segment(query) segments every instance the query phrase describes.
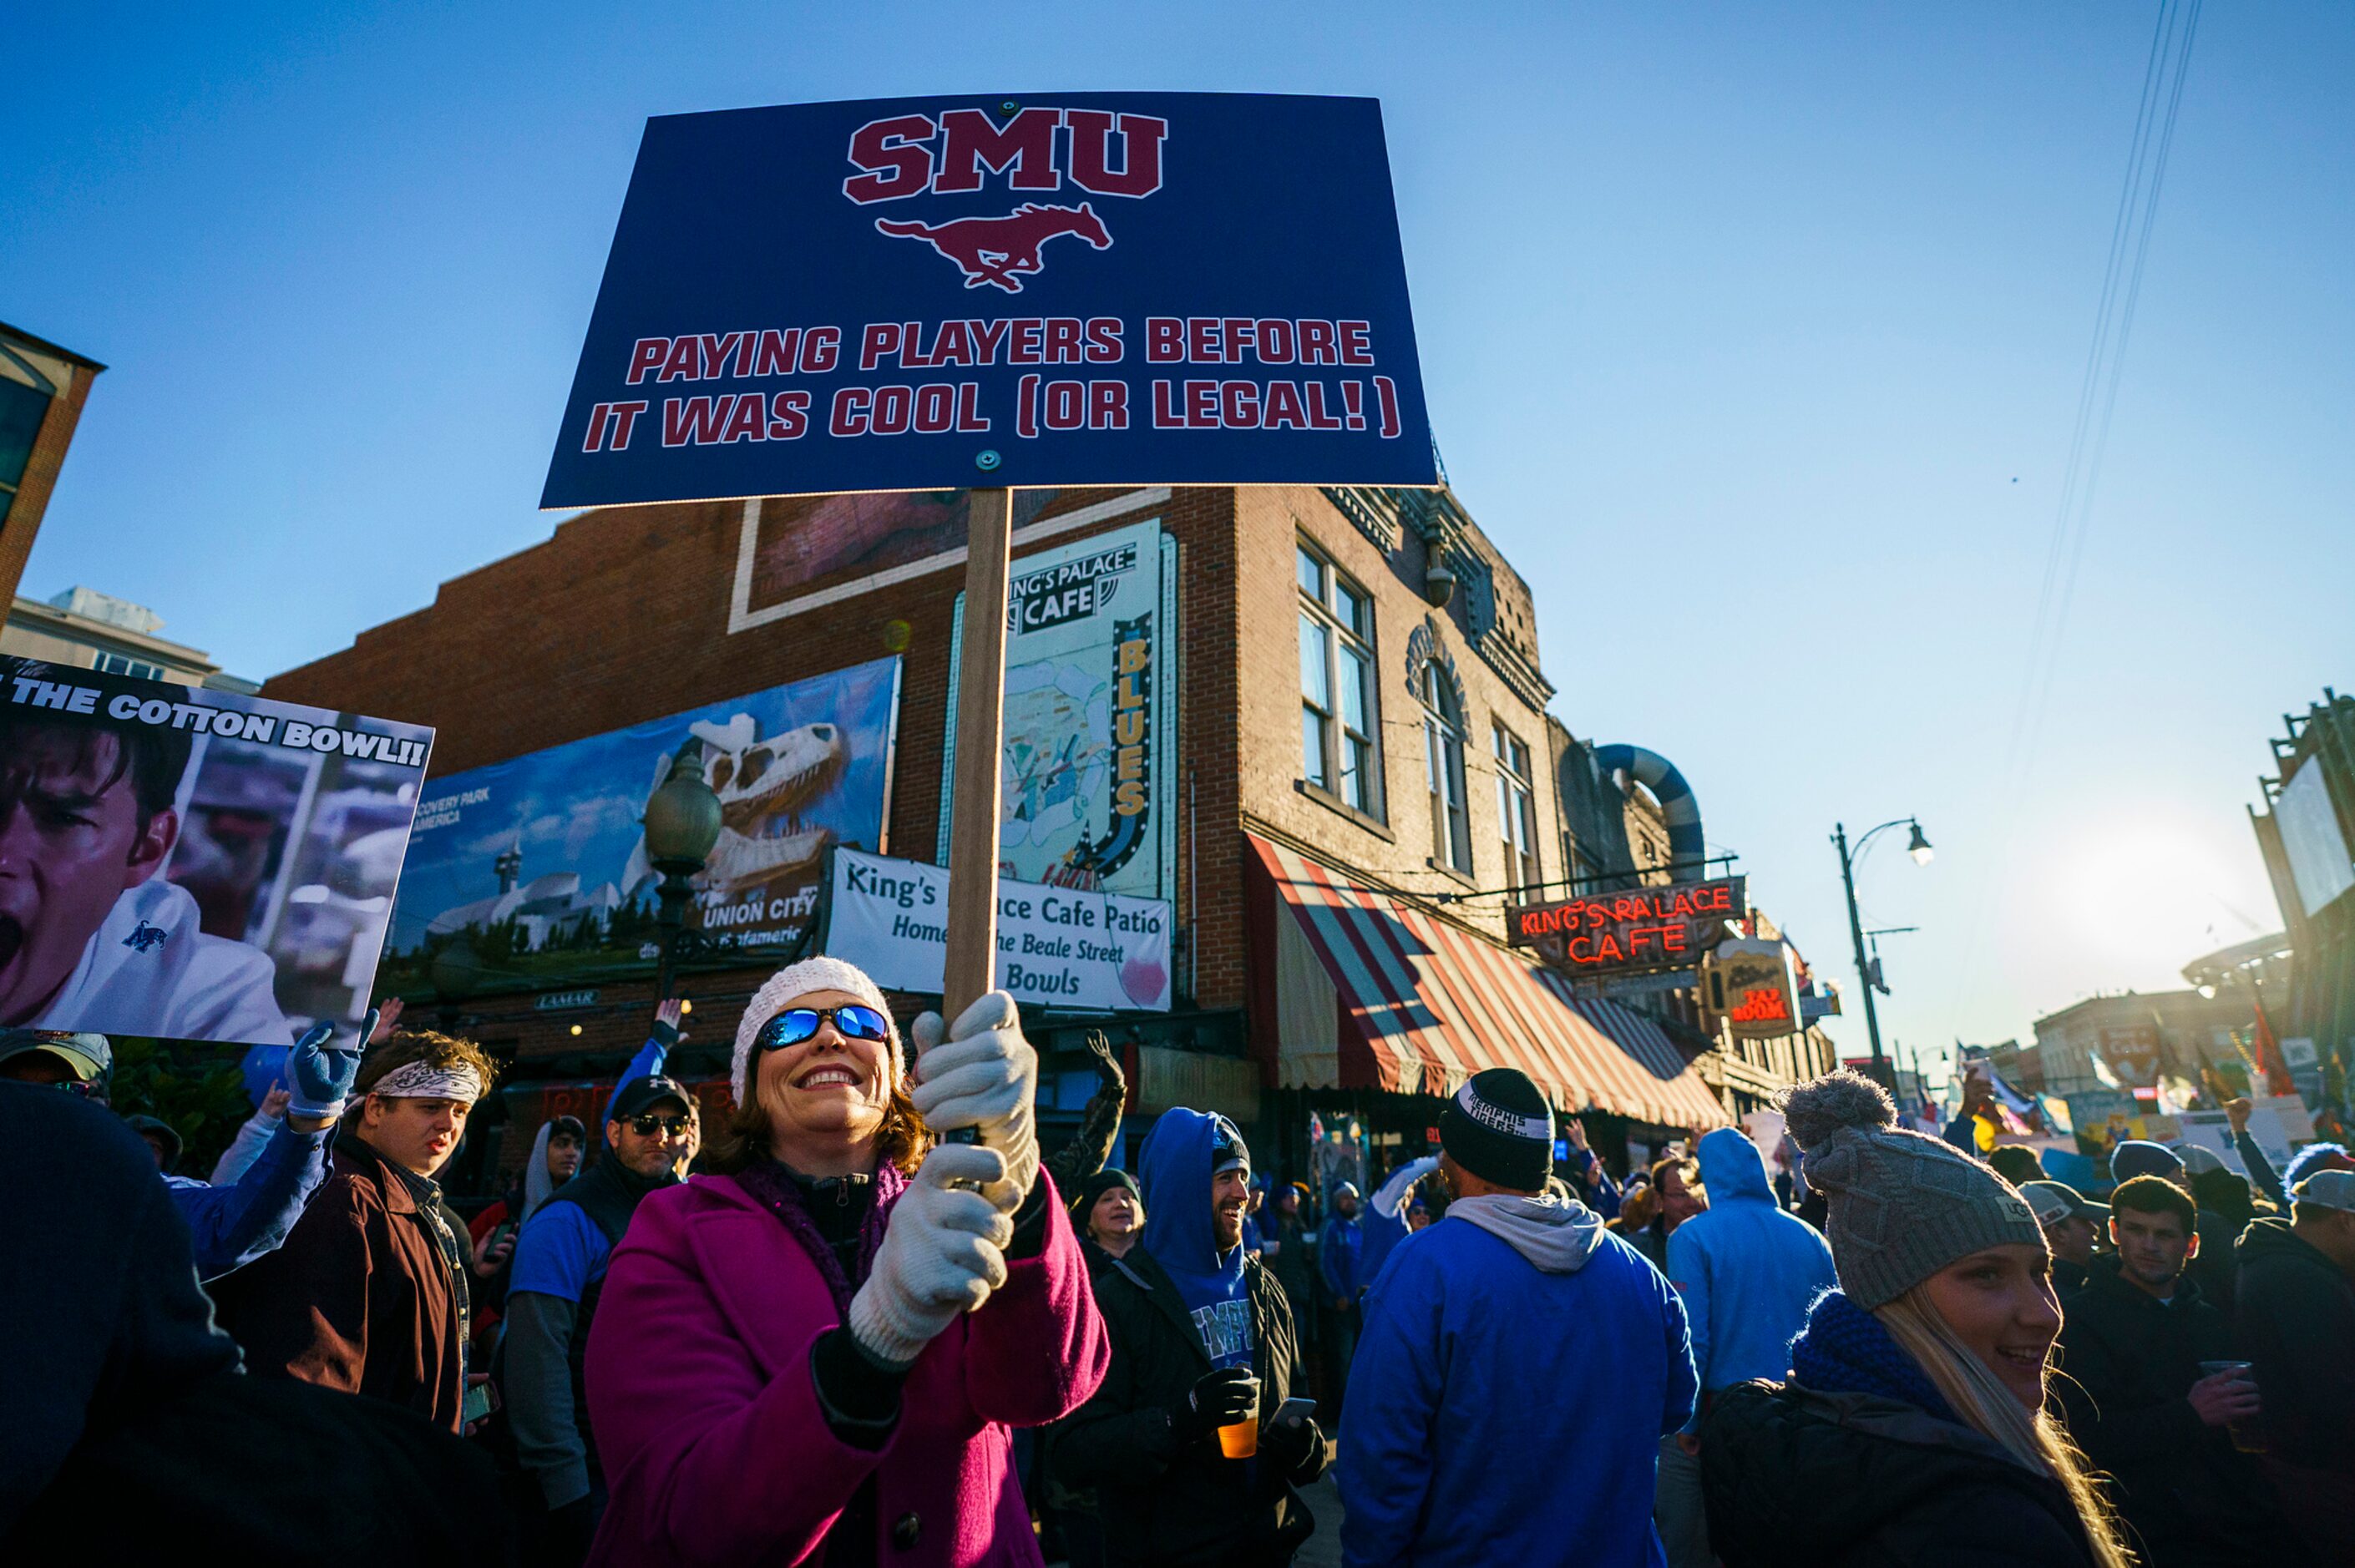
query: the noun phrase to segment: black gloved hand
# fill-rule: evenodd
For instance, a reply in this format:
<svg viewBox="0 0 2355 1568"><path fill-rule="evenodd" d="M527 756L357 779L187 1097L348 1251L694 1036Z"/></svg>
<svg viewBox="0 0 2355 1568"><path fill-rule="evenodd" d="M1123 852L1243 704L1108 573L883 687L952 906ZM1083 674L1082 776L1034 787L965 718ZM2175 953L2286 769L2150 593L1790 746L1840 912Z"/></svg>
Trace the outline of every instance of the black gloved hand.
<svg viewBox="0 0 2355 1568"><path fill-rule="evenodd" d="M1256 1408L1259 1390L1258 1381L1250 1368L1240 1366L1217 1370L1199 1379L1189 1393L1185 1405L1170 1411L1171 1426L1183 1439L1207 1437L1220 1427L1244 1421Z"/></svg>
<svg viewBox="0 0 2355 1568"><path fill-rule="evenodd" d="M1260 1450L1276 1463L1287 1476L1301 1470L1311 1456L1321 1451L1325 1439L1314 1418L1304 1417L1295 1423L1275 1423L1265 1428L1261 1436Z"/></svg>

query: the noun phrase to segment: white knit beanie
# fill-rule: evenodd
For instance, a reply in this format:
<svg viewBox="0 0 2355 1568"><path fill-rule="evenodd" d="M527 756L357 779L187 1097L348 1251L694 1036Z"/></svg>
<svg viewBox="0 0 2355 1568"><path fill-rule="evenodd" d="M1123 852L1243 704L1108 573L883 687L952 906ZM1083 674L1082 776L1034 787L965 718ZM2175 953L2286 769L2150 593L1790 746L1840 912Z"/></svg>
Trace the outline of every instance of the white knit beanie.
<svg viewBox="0 0 2355 1568"><path fill-rule="evenodd" d="M881 991L864 971L845 960L823 955L804 959L773 974L757 991L740 1020L733 1053L731 1080L736 1103L741 1107L751 1104L749 1077L753 1043L762 1027L796 999L818 991L835 991L855 995L883 1015L890 1030L890 1051L885 1068L895 1075L899 1070L900 1040L897 1027Z"/></svg>

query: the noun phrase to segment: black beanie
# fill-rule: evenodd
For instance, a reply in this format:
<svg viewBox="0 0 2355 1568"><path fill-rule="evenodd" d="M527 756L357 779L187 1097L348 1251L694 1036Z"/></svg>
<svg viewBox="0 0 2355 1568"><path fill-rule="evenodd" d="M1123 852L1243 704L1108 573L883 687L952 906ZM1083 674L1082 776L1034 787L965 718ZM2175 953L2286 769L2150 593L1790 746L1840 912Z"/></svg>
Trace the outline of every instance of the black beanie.
<svg viewBox="0 0 2355 1568"><path fill-rule="evenodd" d="M1106 1168L1085 1180L1071 1211L1082 1226L1097 1201L1108 1191L1115 1187L1125 1187L1142 1209L1143 1203L1141 1190L1133 1175L1124 1169Z"/></svg>
<svg viewBox="0 0 2355 1568"><path fill-rule="evenodd" d="M1549 1106L1530 1078L1514 1068L1493 1068L1474 1075L1442 1110L1438 1120L1442 1147L1464 1170L1496 1186L1531 1193L1543 1188L1552 1167L1553 1124Z"/></svg>

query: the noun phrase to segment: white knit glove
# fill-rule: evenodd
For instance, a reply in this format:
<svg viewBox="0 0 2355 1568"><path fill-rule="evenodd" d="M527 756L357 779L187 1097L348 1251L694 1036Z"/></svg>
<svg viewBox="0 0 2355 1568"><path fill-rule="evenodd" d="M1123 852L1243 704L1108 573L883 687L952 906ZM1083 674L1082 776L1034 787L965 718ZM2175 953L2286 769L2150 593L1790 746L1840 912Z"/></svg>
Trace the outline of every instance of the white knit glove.
<svg viewBox="0 0 2355 1568"><path fill-rule="evenodd" d="M1011 1219L979 1192L953 1186L954 1181L986 1185L1004 1180L1003 1158L986 1148L944 1145L932 1149L889 1217L872 1270L849 1304L848 1326L857 1342L877 1360L901 1370L914 1361L925 1345L963 1312L980 1307L1007 1276L1001 1250L1012 1237Z"/></svg>
<svg viewBox="0 0 2355 1568"><path fill-rule="evenodd" d="M985 1193L1008 1213L1020 1205L1036 1179L1039 1162L1035 1129L1034 1102L1038 1070L1037 1054L1021 1034L1017 1006L1007 992L994 990L964 1010L943 1039L943 1021L937 1013L922 1013L912 1022L911 1035L919 1054L911 1100L936 1136L968 1127L977 1130L980 1143L1005 1157L1006 1179L985 1187Z"/></svg>

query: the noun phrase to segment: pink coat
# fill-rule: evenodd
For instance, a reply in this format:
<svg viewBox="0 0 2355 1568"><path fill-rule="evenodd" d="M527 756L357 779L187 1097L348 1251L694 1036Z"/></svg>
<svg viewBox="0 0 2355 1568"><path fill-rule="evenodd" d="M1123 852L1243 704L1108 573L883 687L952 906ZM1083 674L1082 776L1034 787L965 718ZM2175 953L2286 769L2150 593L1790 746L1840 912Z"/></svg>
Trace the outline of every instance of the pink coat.
<svg viewBox="0 0 2355 1568"><path fill-rule="evenodd" d="M1049 1191L1047 1241L1039 1257L1008 1261L1008 1280L979 1311L963 1317L924 1348L902 1388L900 1423L881 1450L870 1452L842 1443L822 1416L809 1368L813 1343L838 1321L827 1284L792 1232L729 1176L702 1176L645 1199L610 1264L587 1347L585 1386L611 1499L589 1560L591 1565L699 1568L815 1563L826 1531L869 1475L877 1477L877 1562L911 1568L1037 1565L1042 1561L1011 1463L1011 1426L1045 1425L1075 1410L1098 1389L1109 1363L1109 1344L1062 1202Z"/></svg>

